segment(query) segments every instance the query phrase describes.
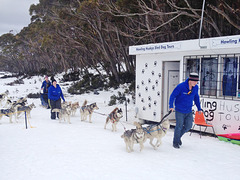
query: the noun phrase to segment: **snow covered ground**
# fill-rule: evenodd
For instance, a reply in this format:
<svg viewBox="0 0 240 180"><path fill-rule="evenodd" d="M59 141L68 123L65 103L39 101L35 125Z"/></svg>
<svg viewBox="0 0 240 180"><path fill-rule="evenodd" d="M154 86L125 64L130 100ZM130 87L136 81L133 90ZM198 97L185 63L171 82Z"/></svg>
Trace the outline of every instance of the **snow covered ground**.
<svg viewBox="0 0 240 180"><path fill-rule="evenodd" d="M94 95L93 93L81 95L71 95L67 94L67 86L60 84L64 92L66 101L78 101L81 105L86 98L89 103L97 102L100 114L94 113L92 119L94 123L81 122L79 109L75 117L71 117L72 125L65 122L60 123L56 120L50 120L50 110L40 107L40 99L28 99L28 104L35 102L36 108L32 110L30 122L32 127L25 128L24 116L21 117L18 123L14 122L10 124L8 117L3 117L0 123L0 179L3 180L98 180L147 180L145 179L156 180L162 179L171 180L201 179L210 180L239 180L240 158L240 146L229 143L220 141L216 138L204 136L200 139L199 134L193 133L191 137L187 133L183 138L183 146L179 149L172 148L173 129L169 130L164 138L161 146L156 151L151 147L147 141L142 152L139 151L139 145L134 145L134 152L128 154L125 149L125 144L121 136L124 131L124 125L127 129L134 128L132 122L138 120L134 118L134 105L130 103L128 107L128 122L124 116L118 126L118 131L113 133L109 123L106 130L103 129L106 117L102 114L109 114L116 106L107 106L111 96L121 90L101 91L99 95ZM11 86L5 84L13 81L17 78L0 79L0 94L8 89L10 93L9 96L15 100L19 97L23 97L30 93L40 92L40 88L43 78L38 75L29 79L24 79L24 84ZM117 105L120 107L125 111L124 105Z"/></svg>

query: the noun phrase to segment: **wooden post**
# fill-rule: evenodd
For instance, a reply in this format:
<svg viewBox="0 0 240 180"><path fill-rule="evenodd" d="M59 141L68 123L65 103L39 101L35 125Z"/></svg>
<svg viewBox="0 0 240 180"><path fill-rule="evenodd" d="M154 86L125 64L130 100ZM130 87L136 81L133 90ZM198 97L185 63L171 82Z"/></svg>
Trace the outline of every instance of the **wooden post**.
<svg viewBox="0 0 240 180"><path fill-rule="evenodd" d="M127 120L127 97L125 100L125 104L126 114L126 122Z"/></svg>

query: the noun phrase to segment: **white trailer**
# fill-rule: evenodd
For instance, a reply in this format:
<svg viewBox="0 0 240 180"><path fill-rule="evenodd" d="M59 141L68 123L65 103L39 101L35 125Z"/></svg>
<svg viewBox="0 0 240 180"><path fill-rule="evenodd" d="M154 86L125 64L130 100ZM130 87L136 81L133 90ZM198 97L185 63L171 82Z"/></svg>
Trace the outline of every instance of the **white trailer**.
<svg viewBox="0 0 240 180"><path fill-rule="evenodd" d="M176 85L188 78L190 72L198 72L200 77L199 86L199 91L202 109L204 110L206 121L214 126L216 134L236 133L240 133L240 75L239 71L240 67L240 34L233 36L229 36L212 38L170 42L132 46L129 47L129 55L136 55L136 99L137 117L142 120L154 121L158 122L169 110L169 97ZM172 113L169 118L174 120L176 116ZM196 111L196 105L192 109Z"/></svg>

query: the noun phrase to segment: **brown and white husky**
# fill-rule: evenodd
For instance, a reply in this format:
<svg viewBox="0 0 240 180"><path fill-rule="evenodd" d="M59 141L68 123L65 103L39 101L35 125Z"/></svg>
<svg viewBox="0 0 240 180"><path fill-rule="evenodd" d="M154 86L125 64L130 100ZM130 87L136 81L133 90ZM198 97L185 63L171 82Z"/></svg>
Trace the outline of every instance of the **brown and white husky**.
<svg viewBox="0 0 240 180"><path fill-rule="evenodd" d="M71 103L71 106L72 116L75 116L77 109L80 107L79 102L73 102L75 103Z"/></svg>
<svg viewBox="0 0 240 180"><path fill-rule="evenodd" d="M107 119L106 117L106 122L104 128L105 130L107 125L110 121L112 124L112 130L113 132L118 130L117 129L117 127L116 129L117 124L119 121L123 116L123 112L121 108L120 109L116 108L108 115Z"/></svg>
<svg viewBox="0 0 240 180"><path fill-rule="evenodd" d="M164 121L160 124L154 125L150 125L148 126L143 128L145 132L146 136L146 140L145 141L148 139L150 139L150 145L152 145L155 150L160 146L162 142L161 139L166 135L167 131L170 127L169 120L166 120ZM153 141L156 137L157 140L155 144L153 144Z"/></svg>

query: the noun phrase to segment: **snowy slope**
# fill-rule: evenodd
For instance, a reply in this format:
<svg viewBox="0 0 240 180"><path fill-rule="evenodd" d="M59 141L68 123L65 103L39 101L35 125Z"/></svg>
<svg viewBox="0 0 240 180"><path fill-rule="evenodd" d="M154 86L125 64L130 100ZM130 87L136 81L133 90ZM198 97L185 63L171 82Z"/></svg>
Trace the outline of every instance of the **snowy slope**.
<svg viewBox="0 0 240 180"><path fill-rule="evenodd" d="M81 105L86 98L89 103L97 102L100 114L94 113L92 119L94 123L80 122L80 113L78 109L75 117L71 117L72 125L65 122L60 123L56 120L50 120L50 111L40 106L40 99L28 99L28 104L34 102L37 107L30 113L32 117L30 121L32 128L28 125L28 129L25 128L24 119L24 115L20 118L19 122L10 124L7 117L3 117L0 123L0 180L7 180L81 180L134 180L132 179L144 180L148 179L155 180L163 179L172 180L178 179L179 180L188 179L223 180L227 179L238 180L239 178L238 172L240 168L240 147L233 144L220 141L216 138L204 136L200 139L199 135L195 133L190 136L187 133L183 138L183 144L180 150L172 148L173 129L169 130L164 138L161 146L156 151L151 147L147 141L142 152L139 151L139 145L134 145L134 152L128 154L125 149L125 144L121 136L124 131L124 126L128 129L133 128L132 122L138 120L134 118L134 105L130 103L128 110L128 121L123 117L117 127L119 131L112 133L110 123L105 131L103 127L105 122L106 115L101 115L110 113L116 106L109 107L108 104L111 96L119 90L114 90L109 92L101 91L99 95L88 94L72 96L66 93L68 87L60 84L64 92L66 101L78 101ZM5 84L17 80L14 78L0 79L0 93L3 93L7 88L10 92L9 97L16 99L31 93L40 92L40 88L43 78L36 76L30 79L25 79L23 85L8 86ZM124 105L117 105L122 108L125 110Z"/></svg>

